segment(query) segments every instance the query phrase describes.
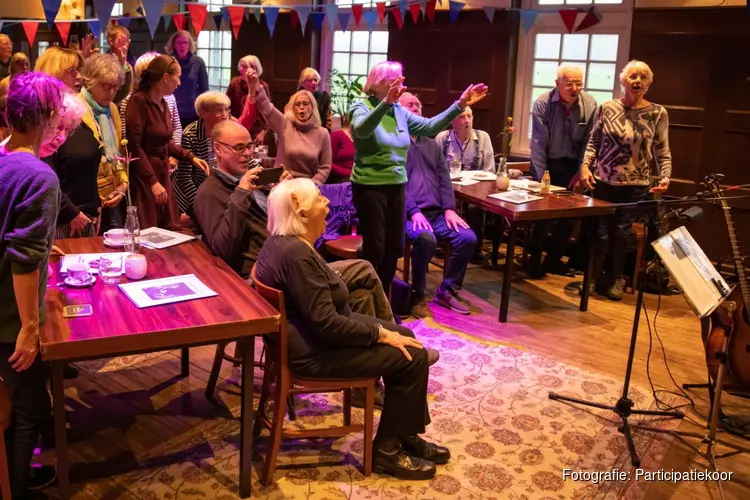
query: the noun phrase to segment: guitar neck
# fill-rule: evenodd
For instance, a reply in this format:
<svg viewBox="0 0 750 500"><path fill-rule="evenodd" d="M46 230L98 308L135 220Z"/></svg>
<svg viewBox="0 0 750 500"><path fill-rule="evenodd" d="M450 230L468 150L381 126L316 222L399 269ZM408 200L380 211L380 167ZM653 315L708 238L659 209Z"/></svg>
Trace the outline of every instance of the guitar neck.
<svg viewBox="0 0 750 500"><path fill-rule="evenodd" d="M743 300L747 308L750 303L750 289L746 275L742 258L731 213L731 209L725 199L722 203L722 208L724 212L734 259L739 278L739 283L741 288Z"/></svg>

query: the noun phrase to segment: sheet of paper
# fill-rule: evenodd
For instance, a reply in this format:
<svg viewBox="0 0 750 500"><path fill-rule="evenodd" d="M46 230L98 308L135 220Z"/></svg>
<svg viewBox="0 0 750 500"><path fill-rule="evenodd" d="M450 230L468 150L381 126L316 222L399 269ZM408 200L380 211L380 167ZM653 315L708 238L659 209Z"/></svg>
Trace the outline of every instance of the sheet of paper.
<svg viewBox="0 0 750 500"><path fill-rule="evenodd" d="M479 181L466 178L465 179L457 180L452 181L453 184L463 186L468 186L473 185L479 183Z"/></svg>
<svg viewBox="0 0 750 500"><path fill-rule="evenodd" d="M158 249L163 249L195 239L195 236L175 232L156 227L151 227L140 232L140 241L141 245L151 248Z"/></svg>
<svg viewBox="0 0 750 500"><path fill-rule="evenodd" d="M219 295L209 288L193 274L151 280L117 285L138 308L143 308L203 298Z"/></svg>
<svg viewBox="0 0 750 500"><path fill-rule="evenodd" d="M526 203L543 199L542 197L533 195L528 192L524 190L510 190L512 191L501 192L488 195L488 197L494 198L502 201L511 203L518 204Z"/></svg>

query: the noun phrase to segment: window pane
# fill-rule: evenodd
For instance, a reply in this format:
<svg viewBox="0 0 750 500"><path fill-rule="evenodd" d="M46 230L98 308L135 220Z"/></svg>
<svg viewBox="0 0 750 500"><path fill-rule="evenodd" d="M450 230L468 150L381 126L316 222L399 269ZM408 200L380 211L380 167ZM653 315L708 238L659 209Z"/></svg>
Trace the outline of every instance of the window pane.
<svg viewBox="0 0 750 500"><path fill-rule="evenodd" d="M596 4L622 4L623 2L623 0L594 0Z"/></svg>
<svg viewBox="0 0 750 500"><path fill-rule="evenodd" d="M597 102L597 104L601 104L606 101L613 99L613 92L593 91L587 91L589 95L595 98Z"/></svg>
<svg viewBox="0 0 750 500"><path fill-rule="evenodd" d="M591 52L590 59L598 61L610 61L615 62L617 57L617 52L619 36L615 35L604 34L602 35L592 35L591 42Z"/></svg>
<svg viewBox="0 0 750 500"><path fill-rule="evenodd" d="M344 53L334 52L333 59L333 68L340 72L345 74L349 72L349 53Z"/></svg>
<svg viewBox="0 0 750 500"><path fill-rule="evenodd" d="M534 59L558 59L560 50L560 34L539 34L536 37L535 50Z"/></svg>
<svg viewBox="0 0 750 500"><path fill-rule="evenodd" d="M595 63L590 63L587 78L587 88L602 90L613 90L615 81L615 64Z"/></svg>
<svg viewBox="0 0 750 500"><path fill-rule="evenodd" d="M385 54L371 54L370 57L369 61L368 70L369 72L369 68L371 68L376 64L387 60L387 55Z"/></svg>
<svg viewBox="0 0 750 500"><path fill-rule="evenodd" d="M368 71L368 54L351 54L351 58L350 73L356 75L366 75Z"/></svg>
<svg viewBox="0 0 750 500"><path fill-rule="evenodd" d="M567 0L566 3L567 4L591 4L592 2L592 0Z"/></svg>
<svg viewBox="0 0 750 500"><path fill-rule="evenodd" d="M351 32L334 31L334 51L346 51L350 50Z"/></svg>
<svg viewBox="0 0 750 500"><path fill-rule="evenodd" d="M556 79L557 69L558 64L555 62L535 61L534 66L534 71L532 83L535 86L545 86L549 87L553 86Z"/></svg>
<svg viewBox="0 0 750 500"><path fill-rule="evenodd" d="M563 36L563 41L562 58L576 60L586 60L588 52L589 35L581 34L567 34Z"/></svg>
<svg viewBox="0 0 750 500"><path fill-rule="evenodd" d="M231 66L231 51L229 50L223 50L222 53L222 66L228 68L232 67Z"/></svg>
<svg viewBox="0 0 750 500"><path fill-rule="evenodd" d="M380 53L387 54L388 50L388 39L389 33L386 31L374 31L371 35L371 42L370 51L376 53Z"/></svg>
<svg viewBox="0 0 750 500"><path fill-rule="evenodd" d="M551 89L553 85L548 86L550 87L533 87L532 89L530 111L533 111L533 106L538 97Z"/></svg>
<svg viewBox="0 0 750 500"><path fill-rule="evenodd" d="M368 52L369 33L365 31L356 31L352 33L352 37L351 50L355 52Z"/></svg>
<svg viewBox="0 0 750 500"><path fill-rule="evenodd" d="M564 2L564 0L539 0L539 5L562 5Z"/></svg>

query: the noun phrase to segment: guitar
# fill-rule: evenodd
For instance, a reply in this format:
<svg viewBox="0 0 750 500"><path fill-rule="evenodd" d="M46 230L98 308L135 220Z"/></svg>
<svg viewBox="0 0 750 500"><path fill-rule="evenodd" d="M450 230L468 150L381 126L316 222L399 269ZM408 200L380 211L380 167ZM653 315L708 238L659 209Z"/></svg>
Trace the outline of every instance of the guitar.
<svg viewBox="0 0 750 500"><path fill-rule="evenodd" d="M705 339L706 361L710 378L715 381L720 363L717 355L723 351L724 338L728 333L729 337L726 351L728 373L723 384L727 391L750 392L750 321L748 317L748 305L750 305L750 288L745 272L730 208L726 200L718 200L724 214L732 248L735 264L739 279L739 284L725 301L726 307L720 307L710 316L710 325ZM720 184L723 174L711 174L704 179L704 183L717 198L723 193Z"/></svg>

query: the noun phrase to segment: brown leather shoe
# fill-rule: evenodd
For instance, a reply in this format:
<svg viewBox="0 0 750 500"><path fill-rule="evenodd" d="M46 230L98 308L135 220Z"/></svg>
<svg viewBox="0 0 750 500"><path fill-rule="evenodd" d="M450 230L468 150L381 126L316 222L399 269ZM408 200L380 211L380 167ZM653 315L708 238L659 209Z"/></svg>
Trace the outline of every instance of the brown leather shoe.
<svg viewBox="0 0 750 500"><path fill-rule="evenodd" d="M451 455L448 448L434 444L425 440L417 435L402 439L402 446L407 453L413 456L428 460L435 464L446 464L450 459Z"/></svg>

